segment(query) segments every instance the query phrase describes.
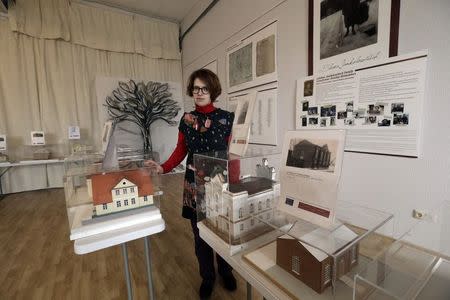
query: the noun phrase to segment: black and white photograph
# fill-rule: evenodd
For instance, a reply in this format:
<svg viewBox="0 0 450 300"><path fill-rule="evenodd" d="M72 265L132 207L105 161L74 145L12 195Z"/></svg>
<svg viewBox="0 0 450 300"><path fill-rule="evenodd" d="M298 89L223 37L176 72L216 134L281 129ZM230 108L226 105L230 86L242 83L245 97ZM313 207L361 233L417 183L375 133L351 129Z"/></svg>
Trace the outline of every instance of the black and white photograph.
<svg viewBox="0 0 450 300"><path fill-rule="evenodd" d="M366 116L365 118L365 122L362 124L367 125L372 124L376 124L377 120L377 116Z"/></svg>
<svg viewBox="0 0 450 300"><path fill-rule="evenodd" d="M355 125L355 122L353 118L346 118L348 119L344 119L344 125L352 126Z"/></svg>
<svg viewBox="0 0 450 300"><path fill-rule="evenodd" d="M309 118L309 125L318 125L318 118Z"/></svg>
<svg viewBox="0 0 450 300"><path fill-rule="evenodd" d="M381 127L387 127L391 125L391 119L393 118L384 116L381 120L381 121L378 122L378 126Z"/></svg>
<svg viewBox="0 0 450 300"><path fill-rule="evenodd" d="M307 97L312 96L313 94L313 90L314 80L308 80L304 81L304 96Z"/></svg>
<svg viewBox="0 0 450 300"><path fill-rule="evenodd" d="M321 118L320 123L320 127L326 127L327 125L327 118Z"/></svg>
<svg viewBox="0 0 450 300"><path fill-rule="evenodd" d="M372 115L380 115L384 114L384 104L372 104L368 106L368 113Z"/></svg>
<svg viewBox="0 0 450 300"><path fill-rule="evenodd" d="M391 112L392 114L397 113L403 113L404 111L404 103L392 103L391 108Z"/></svg>
<svg viewBox="0 0 450 300"><path fill-rule="evenodd" d="M408 125L409 123L409 114L394 114L393 121L393 125Z"/></svg>
<svg viewBox="0 0 450 300"><path fill-rule="evenodd" d="M320 113L321 117L325 117L336 116L336 105L324 105L326 106L321 106L320 111Z"/></svg>
<svg viewBox="0 0 450 300"><path fill-rule="evenodd" d="M352 112L353 110L353 101L349 101L351 102L347 102L346 105L346 111L348 112Z"/></svg>
<svg viewBox="0 0 450 300"><path fill-rule="evenodd" d="M298 168L302 168L325 171L328 172L334 172L338 144L339 143L335 140L309 139L293 138L290 141L286 164L286 166Z"/></svg>
<svg viewBox="0 0 450 300"><path fill-rule="evenodd" d="M330 117L330 126L335 126L336 124L336 117Z"/></svg>
<svg viewBox="0 0 450 300"><path fill-rule="evenodd" d="M301 101L302 107L302 111L308 111L309 105L309 101L303 101L302 103Z"/></svg>
<svg viewBox="0 0 450 300"><path fill-rule="evenodd" d="M347 118L347 111L339 111L337 115L338 119L343 119Z"/></svg>
<svg viewBox="0 0 450 300"><path fill-rule="evenodd" d="M366 110L365 108L358 108L358 109L353 111L353 114L354 118L365 118Z"/></svg>
<svg viewBox="0 0 450 300"><path fill-rule="evenodd" d="M330 57L347 52L373 44L377 43L378 33L378 0L368 0L364 1L356 0L322 0L320 3L320 59L324 59Z"/></svg>
<svg viewBox="0 0 450 300"><path fill-rule="evenodd" d="M300 126L305 127L307 126L307 117L306 116L302 116L301 119L301 123L302 125Z"/></svg>
<svg viewBox="0 0 450 300"><path fill-rule="evenodd" d="M286 198L286 199L285 203L290 206L293 206L294 202L294 200L290 198Z"/></svg>
<svg viewBox="0 0 450 300"><path fill-rule="evenodd" d="M308 110L308 115L318 115L318 107L309 107Z"/></svg>

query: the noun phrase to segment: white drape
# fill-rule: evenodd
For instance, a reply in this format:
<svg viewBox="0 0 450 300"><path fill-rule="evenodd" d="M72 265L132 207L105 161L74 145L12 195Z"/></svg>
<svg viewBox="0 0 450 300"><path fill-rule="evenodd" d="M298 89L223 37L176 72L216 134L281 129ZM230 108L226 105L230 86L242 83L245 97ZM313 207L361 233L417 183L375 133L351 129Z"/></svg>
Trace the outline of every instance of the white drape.
<svg viewBox="0 0 450 300"><path fill-rule="evenodd" d="M155 20L108 11L100 13L100 9L72 3L69 10L71 26L67 25L67 18L63 19L69 7L66 0L50 0L24 1L18 0L11 19L0 18L0 133L7 133L10 154L24 144L30 144L30 130L45 130L47 144L60 144L67 143L67 129L69 125L79 125L85 138L97 146L102 126L98 119L95 85L95 76L103 76L127 78L145 78L151 80L181 82L181 64L177 47L178 33L177 25ZM4 192L15 192L31 189L60 186L62 182L62 167L45 167L20 168L9 171L2 179ZM39 16L27 19L31 12L40 12ZM77 30L73 29L72 24L79 26ZM113 20L120 20L117 25ZM57 12L54 16L50 11Z"/></svg>
<svg viewBox="0 0 450 300"><path fill-rule="evenodd" d="M95 7L77 2L69 2L69 0L16 0L16 4L11 6L8 13L11 30L34 37L50 39L61 39L76 44L96 49L109 51L140 54L151 58L180 59L178 41L179 29L177 24L156 19L121 12L114 10Z"/></svg>

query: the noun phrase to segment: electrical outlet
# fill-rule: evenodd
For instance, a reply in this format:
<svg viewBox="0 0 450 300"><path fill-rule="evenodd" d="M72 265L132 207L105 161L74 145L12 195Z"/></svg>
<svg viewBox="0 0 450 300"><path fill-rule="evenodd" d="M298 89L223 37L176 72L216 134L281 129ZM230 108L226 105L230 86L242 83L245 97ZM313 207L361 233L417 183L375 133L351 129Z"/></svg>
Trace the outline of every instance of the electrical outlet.
<svg viewBox="0 0 450 300"><path fill-rule="evenodd" d="M425 219L425 218L427 215L427 213L423 211L416 209L414 209L412 215L413 218L421 220Z"/></svg>

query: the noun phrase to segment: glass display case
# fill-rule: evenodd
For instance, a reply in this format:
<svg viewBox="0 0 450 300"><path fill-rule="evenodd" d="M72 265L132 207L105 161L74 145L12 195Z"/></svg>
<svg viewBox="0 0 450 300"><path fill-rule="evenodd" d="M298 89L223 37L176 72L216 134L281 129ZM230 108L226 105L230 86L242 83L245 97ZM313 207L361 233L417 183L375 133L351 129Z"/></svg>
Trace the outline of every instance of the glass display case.
<svg viewBox="0 0 450 300"><path fill-rule="evenodd" d="M107 231L150 221L161 217L159 210L159 199L162 195L161 186L159 176L155 174L154 170L143 166L143 160L121 160L117 168L106 170L102 169L102 154L84 154L82 155L73 155L65 159L65 164L64 188L71 240L85 237Z"/></svg>
<svg viewBox="0 0 450 300"><path fill-rule="evenodd" d="M369 263L393 241L388 237L393 231L393 216L388 213L364 207L343 201L337 203L336 218L332 226L327 229L275 209L270 218L255 215L256 219L271 227L277 234L271 239L246 251L242 255L245 262L255 268L283 290L294 299L351 299L353 290L353 277Z"/></svg>
<svg viewBox="0 0 450 300"><path fill-rule="evenodd" d="M357 300L362 299L378 300L383 299L431 299L435 300L450 299L450 236L448 230L450 226L450 202L445 202L437 209L421 216L425 219L418 222L405 234L401 237L356 275L353 299Z"/></svg>
<svg viewBox="0 0 450 300"><path fill-rule="evenodd" d="M46 145L21 145L16 151L14 161L34 161L54 159L62 159L68 155L68 149L66 144L50 144Z"/></svg>
<svg viewBox="0 0 450 300"><path fill-rule="evenodd" d="M230 248L232 254L244 249L248 242L273 229L258 220L255 216L263 216L270 218L279 195L280 187L275 170L280 158L280 153L276 151L268 152L254 150L249 152L244 156L236 156L223 151L199 154L194 154L194 165L190 167L195 169L197 214L197 221L205 225L225 242Z"/></svg>

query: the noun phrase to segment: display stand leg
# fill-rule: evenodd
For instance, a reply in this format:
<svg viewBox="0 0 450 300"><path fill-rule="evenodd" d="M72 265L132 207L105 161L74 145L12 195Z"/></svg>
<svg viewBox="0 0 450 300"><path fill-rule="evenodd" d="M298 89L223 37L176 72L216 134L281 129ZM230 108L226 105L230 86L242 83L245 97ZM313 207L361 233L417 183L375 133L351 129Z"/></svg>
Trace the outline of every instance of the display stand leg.
<svg viewBox="0 0 450 300"><path fill-rule="evenodd" d="M128 255L127 250L126 243L122 243L124 244L121 244L122 249L122 253L124 260L124 266L126 281L128 297L128 300L132 300L133 298L133 294L132 290L130 273L128 261Z"/></svg>
<svg viewBox="0 0 450 300"><path fill-rule="evenodd" d="M252 287L250 283L248 282L246 283L247 289L247 300L251 300L252 298Z"/></svg>
<svg viewBox="0 0 450 300"><path fill-rule="evenodd" d="M150 241L148 237L144 237L145 258L146 259L147 279L148 287L149 299L152 300L154 299L154 293L152 277L151 262L150 245Z"/></svg>
<svg viewBox="0 0 450 300"><path fill-rule="evenodd" d="M12 167L8 167L6 168L1 172L0 173L0 200L1 200L6 196L3 193L2 184L1 180L2 176Z"/></svg>

